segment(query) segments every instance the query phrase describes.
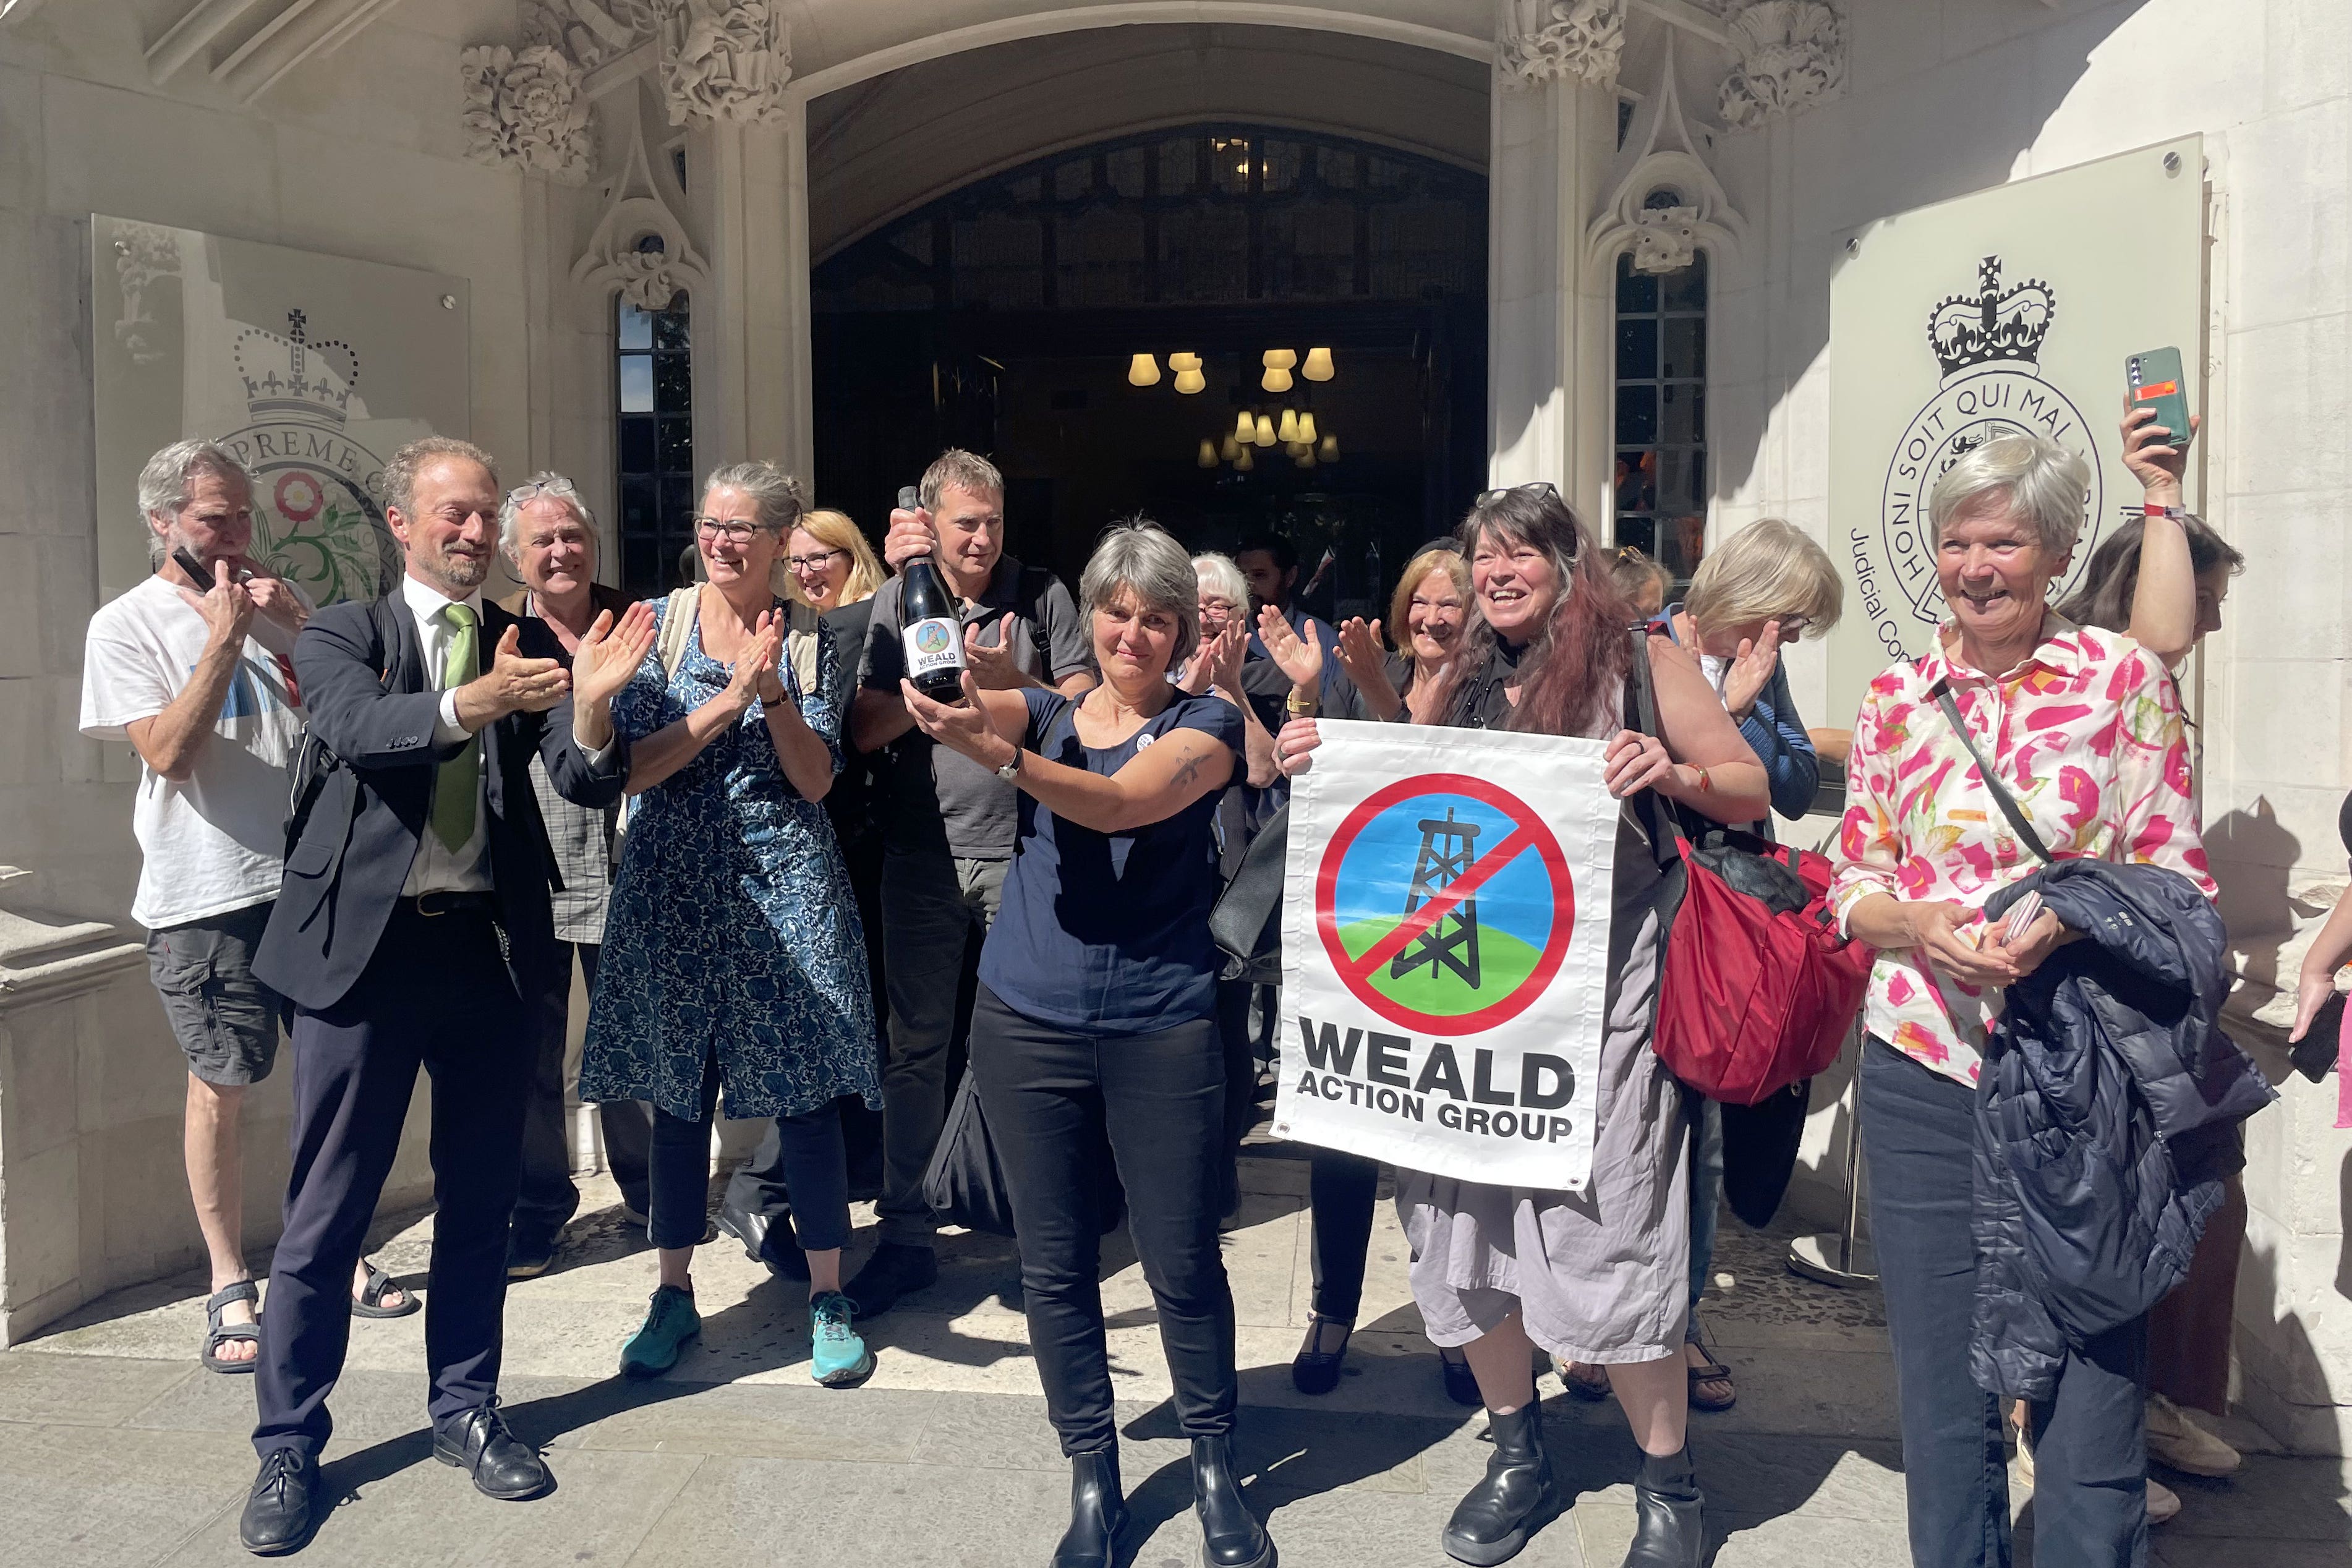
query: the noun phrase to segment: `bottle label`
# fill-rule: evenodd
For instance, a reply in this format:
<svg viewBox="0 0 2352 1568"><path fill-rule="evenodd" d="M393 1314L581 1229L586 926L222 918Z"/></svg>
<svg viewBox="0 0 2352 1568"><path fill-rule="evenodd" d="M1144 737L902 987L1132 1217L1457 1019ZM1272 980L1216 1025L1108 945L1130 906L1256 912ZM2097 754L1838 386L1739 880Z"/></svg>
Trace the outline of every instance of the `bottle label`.
<svg viewBox="0 0 2352 1568"><path fill-rule="evenodd" d="M917 621L905 627L903 636L908 678L918 679L942 671L961 671L965 666L959 624L954 620L942 617Z"/></svg>

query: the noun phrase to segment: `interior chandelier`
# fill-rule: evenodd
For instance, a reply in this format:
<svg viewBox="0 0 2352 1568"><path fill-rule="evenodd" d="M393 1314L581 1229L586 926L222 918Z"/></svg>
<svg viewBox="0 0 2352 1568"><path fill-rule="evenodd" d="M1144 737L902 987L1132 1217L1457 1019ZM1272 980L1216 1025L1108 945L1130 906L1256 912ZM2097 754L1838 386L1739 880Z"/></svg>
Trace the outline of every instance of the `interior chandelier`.
<svg viewBox="0 0 2352 1568"><path fill-rule="evenodd" d="M1312 382L1329 382L1337 376L1332 349L1325 345L1307 349L1303 363L1297 350L1271 348L1261 353L1261 389L1279 395L1293 389L1294 376ZM1190 395L1205 390L1206 381L1202 355L1190 351L1168 353L1167 369L1173 374L1173 387L1177 394ZM1156 386L1163 377L1157 355L1146 351L1132 353L1126 378L1130 385L1139 388Z"/></svg>

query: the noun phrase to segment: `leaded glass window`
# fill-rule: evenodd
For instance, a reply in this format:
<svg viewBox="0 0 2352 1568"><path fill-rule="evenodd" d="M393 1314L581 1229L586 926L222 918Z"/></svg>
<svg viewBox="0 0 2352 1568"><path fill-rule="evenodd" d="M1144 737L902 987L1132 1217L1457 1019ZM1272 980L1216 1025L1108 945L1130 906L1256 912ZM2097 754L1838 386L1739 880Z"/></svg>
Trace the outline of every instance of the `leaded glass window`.
<svg viewBox="0 0 2352 1568"><path fill-rule="evenodd" d="M1618 258L1616 279L1614 542L1640 547L1686 581L1703 552L1708 494L1705 378L1708 289L1708 257L1700 251L1687 268L1664 275L1635 271L1630 254Z"/></svg>
<svg viewBox="0 0 2352 1568"><path fill-rule="evenodd" d="M682 551L693 542L694 476L688 295L680 290L662 310L647 311L624 298L616 300L616 488L620 501L621 580L625 589L637 597L660 594L679 581L678 562Z"/></svg>

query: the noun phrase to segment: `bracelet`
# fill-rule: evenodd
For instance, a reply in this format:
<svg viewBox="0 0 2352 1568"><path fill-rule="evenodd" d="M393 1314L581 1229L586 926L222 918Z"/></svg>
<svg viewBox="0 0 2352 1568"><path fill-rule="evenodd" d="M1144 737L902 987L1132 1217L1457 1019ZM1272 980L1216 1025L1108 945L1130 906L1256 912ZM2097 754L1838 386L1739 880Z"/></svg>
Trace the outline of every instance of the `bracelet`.
<svg viewBox="0 0 2352 1568"><path fill-rule="evenodd" d="M2141 509L2144 516L2148 517L2161 516L2179 520L2189 515L2182 507L2147 503Z"/></svg>
<svg viewBox="0 0 2352 1568"><path fill-rule="evenodd" d="M1317 716L1319 707L1319 698L1314 695L1302 696L1295 690L1286 698L1286 712L1292 717L1309 718Z"/></svg>
<svg viewBox="0 0 2352 1568"><path fill-rule="evenodd" d="M1698 790L1702 795L1711 793L1711 780L1707 767L1694 764L1698 776Z"/></svg>

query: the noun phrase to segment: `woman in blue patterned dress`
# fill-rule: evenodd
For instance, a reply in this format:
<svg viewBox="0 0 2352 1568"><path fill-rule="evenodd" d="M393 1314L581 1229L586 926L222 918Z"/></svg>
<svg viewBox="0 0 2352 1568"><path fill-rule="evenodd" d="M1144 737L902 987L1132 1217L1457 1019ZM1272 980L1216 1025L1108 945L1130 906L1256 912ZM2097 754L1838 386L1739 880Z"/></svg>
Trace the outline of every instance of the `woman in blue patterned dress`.
<svg viewBox="0 0 2352 1568"><path fill-rule="evenodd" d="M839 767L840 714L830 700L832 645L821 642L816 686L805 692L779 652L789 613L772 579L785 537L801 509L795 482L768 462L722 467L711 476L695 524L707 583L656 607L660 657L647 659L614 703L614 725L632 743L631 795L638 797L615 884L586 1037L580 1090L583 1100L642 1100L654 1105L648 1229L660 1266L647 1317L621 1352L622 1373L645 1377L668 1371L700 1329L688 1269L706 1228L710 1127L722 1087L730 1117L779 1119L796 1238L807 1256L811 1283L812 1376L831 1386L862 1381L873 1365L840 1289L840 1251L850 1228L839 1096L880 1103L864 941L842 853L819 804ZM696 621L681 640L667 620L681 610Z"/></svg>

